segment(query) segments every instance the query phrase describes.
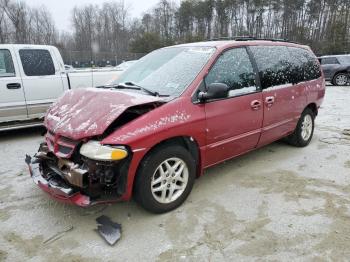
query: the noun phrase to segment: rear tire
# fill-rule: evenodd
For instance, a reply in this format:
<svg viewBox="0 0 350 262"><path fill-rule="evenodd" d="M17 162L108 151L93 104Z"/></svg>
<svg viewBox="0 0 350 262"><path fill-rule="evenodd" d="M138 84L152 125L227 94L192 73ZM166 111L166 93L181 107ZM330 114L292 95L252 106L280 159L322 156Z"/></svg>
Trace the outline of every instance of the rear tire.
<svg viewBox="0 0 350 262"><path fill-rule="evenodd" d="M314 128L314 120L315 116L313 111L309 108L306 108L302 114L295 129L293 133L287 137L287 142L292 145L298 147L306 147L311 141L313 136Z"/></svg>
<svg viewBox="0 0 350 262"><path fill-rule="evenodd" d="M339 73L337 74L333 77L332 84L338 86L344 86L348 84L349 82L349 75L345 73Z"/></svg>
<svg viewBox="0 0 350 262"><path fill-rule="evenodd" d="M141 164L135 179L134 194L135 200L145 209L154 213L164 213L173 210L182 204L186 199L190 193L194 183L196 171L196 164L194 159L190 153L184 147L173 144L168 144L157 148L145 157Z"/></svg>

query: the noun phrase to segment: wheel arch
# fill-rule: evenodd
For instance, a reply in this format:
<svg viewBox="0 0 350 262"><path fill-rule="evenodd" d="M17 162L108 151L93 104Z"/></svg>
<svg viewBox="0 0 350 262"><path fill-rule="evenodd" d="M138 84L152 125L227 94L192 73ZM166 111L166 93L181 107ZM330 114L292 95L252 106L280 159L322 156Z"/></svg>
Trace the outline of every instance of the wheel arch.
<svg viewBox="0 0 350 262"><path fill-rule="evenodd" d="M337 75L341 73L345 74L349 74L350 70L350 68L346 68L348 69L343 69L336 72L335 72L333 77L335 77Z"/></svg>
<svg viewBox="0 0 350 262"><path fill-rule="evenodd" d="M318 114L318 109L316 103L311 103L307 105L305 109L307 108L311 109L314 114L314 116L317 116Z"/></svg>
<svg viewBox="0 0 350 262"><path fill-rule="evenodd" d="M165 139L156 144L149 149L139 162L136 171L133 181L133 185L132 187L134 191L135 181L139 173L140 168L142 163L147 156L148 156L158 148L162 146L174 144L176 145L180 145L190 152L196 162L197 169L196 172L196 177L199 177L201 173L201 158L199 146L198 142L192 137L190 136L175 136L177 137L173 137Z"/></svg>

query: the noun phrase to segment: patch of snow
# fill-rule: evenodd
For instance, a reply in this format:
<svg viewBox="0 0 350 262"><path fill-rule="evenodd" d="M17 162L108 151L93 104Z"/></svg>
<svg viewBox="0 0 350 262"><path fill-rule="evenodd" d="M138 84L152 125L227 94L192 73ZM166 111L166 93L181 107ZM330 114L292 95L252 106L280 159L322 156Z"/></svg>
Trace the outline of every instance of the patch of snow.
<svg viewBox="0 0 350 262"><path fill-rule="evenodd" d="M269 91L283 89L293 86L291 83L287 83L289 84L285 84L274 86L269 87L263 90L263 92L267 92Z"/></svg>
<svg viewBox="0 0 350 262"><path fill-rule="evenodd" d="M248 87L247 87L239 89L230 90L228 94L229 97L232 97L245 94L256 92L257 90L256 86L250 86Z"/></svg>
<svg viewBox="0 0 350 262"><path fill-rule="evenodd" d="M77 132L85 130L86 128L90 126L91 119L88 120L79 125L75 130L75 131L79 131Z"/></svg>
<svg viewBox="0 0 350 262"><path fill-rule="evenodd" d="M87 130L86 129L85 133L89 133L89 131L93 131L97 129L98 127L96 122L93 123L93 124L89 126Z"/></svg>

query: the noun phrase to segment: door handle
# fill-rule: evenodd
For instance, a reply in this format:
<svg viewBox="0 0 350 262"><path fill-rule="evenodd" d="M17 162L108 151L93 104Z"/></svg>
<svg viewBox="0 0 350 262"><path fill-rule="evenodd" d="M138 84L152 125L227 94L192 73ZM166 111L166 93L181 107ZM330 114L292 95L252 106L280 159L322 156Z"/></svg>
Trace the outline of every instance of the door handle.
<svg viewBox="0 0 350 262"><path fill-rule="evenodd" d="M20 89L21 88L21 84L19 83L9 83L8 85L7 83L7 88L10 89Z"/></svg>
<svg viewBox="0 0 350 262"><path fill-rule="evenodd" d="M265 104L269 107L270 107L274 104L275 100L275 97L273 96L268 96L270 97L266 97L265 102Z"/></svg>
<svg viewBox="0 0 350 262"><path fill-rule="evenodd" d="M261 101L257 100L253 100L251 103L251 108L254 110L259 110L261 107Z"/></svg>

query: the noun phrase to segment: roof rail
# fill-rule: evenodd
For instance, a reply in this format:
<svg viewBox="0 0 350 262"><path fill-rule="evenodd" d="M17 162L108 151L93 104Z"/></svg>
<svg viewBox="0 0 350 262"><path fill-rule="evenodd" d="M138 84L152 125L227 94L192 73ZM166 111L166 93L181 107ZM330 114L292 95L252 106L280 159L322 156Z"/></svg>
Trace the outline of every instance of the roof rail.
<svg viewBox="0 0 350 262"><path fill-rule="evenodd" d="M258 40L265 41L282 42L286 42L299 44L299 43L291 41L287 40L289 39L279 38L261 38L250 36L235 36L231 37L222 37L209 39L209 41L222 41L226 40L243 41L251 41Z"/></svg>

